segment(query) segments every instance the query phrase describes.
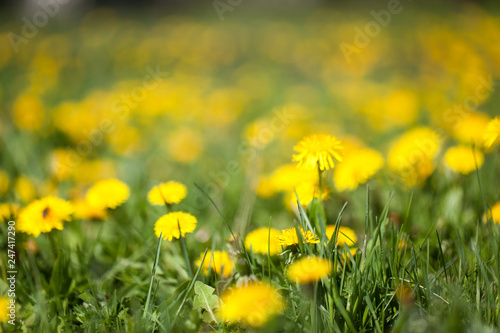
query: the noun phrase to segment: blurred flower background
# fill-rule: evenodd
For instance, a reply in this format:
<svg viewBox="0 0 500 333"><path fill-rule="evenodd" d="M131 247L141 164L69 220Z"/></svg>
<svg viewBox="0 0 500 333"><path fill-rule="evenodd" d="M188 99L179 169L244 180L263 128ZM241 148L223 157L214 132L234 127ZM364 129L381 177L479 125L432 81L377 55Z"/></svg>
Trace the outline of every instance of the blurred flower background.
<svg viewBox="0 0 500 333"><path fill-rule="evenodd" d="M20 14L23 20L3 20L0 57L2 121L2 172L7 173L4 192L11 191L11 197L27 203L35 197L67 191L68 187L83 188L102 178L116 177L135 184L146 174L151 185L166 179L192 179L221 196L236 197L226 189L230 184L237 194L243 185L254 188L275 170L290 161L290 150L299 139L311 133L332 133L350 145L343 152L346 156L354 149L363 149L348 156L346 163L365 166L355 175L345 175L346 171L338 170L335 183L338 190L352 190L376 173L387 158L387 176L400 175L408 186L421 184L437 168L464 169L440 162L443 147L472 143L482 151L487 124L496 114L496 84L500 69L499 22L497 15L473 3L451 3L430 9L407 2L363 3L367 10L303 3L288 4L282 16L276 3L264 12L242 1L235 7L221 9L214 3L192 11L177 9L171 14L165 8L153 14L134 15L120 7L92 7L84 4L66 4L54 0L39 8L33 5ZM410 166L409 154L416 149L422 151L417 167ZM422 137L436 141L431 151L413 139ZM425 130L401 134L417 126L425 126ZM263 184L260 188L268 194L276 191ZM198 210L200 201L191 197L189 201ZM250 184L244 183L245 174L249 174ZM452 11L453 15L443 18L443 13ZM373 163L359 163L364 157Z"/></svg>

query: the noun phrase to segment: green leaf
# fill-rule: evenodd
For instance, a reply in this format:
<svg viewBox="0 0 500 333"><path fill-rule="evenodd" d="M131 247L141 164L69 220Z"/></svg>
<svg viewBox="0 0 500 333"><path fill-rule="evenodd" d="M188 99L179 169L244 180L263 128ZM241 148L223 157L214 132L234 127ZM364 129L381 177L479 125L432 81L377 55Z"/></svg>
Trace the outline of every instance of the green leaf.
<svg viewBox="0 0 500 333"><path fill-rule="evenodd" d="M195 309L200 308L207 311L208 315L203 315L203 320L209 322L217 322L217 320L214 313L216 308L219 308L220 300L218 296L213 294L215 289L199 281L196 280L194 288L195 295L193 303L193 308Z"/></svg>
<svg viewBox="0 0 500 333"><path fill-rule="evenodd" d="M79 295L79 298L83 300L85 302L94 305L97 303L95 299L90 293L86 291L86 292L83 293Z"/></svg>
<svg viewBox="0 0 500 333"><path fill-rule="evenodd" d="M314 228L316 229L316 233L319 233L322 229L326 228L326 217L322 203L320 199L318 198L313 198L313 199L308 205L306 209L307 209L307 215L312 223ZM323 228L320 226L323 225Z"/></svg>
<svg viewBox="0 0 500 333"><path fill-rule="evenodd" d="M72 280L71 276L69 260L66 254L61 250L54 264L50 279L50 285L55 295L68 295Z"/></svg>
<svg viewBox="0 0 500 333"><path fill-rule="evenodd" d="M203 322L210 323L214 322L218 323L217 316L217 315L218 314L214 313L208 311L204 311L206 312L203 312L202 317Z"/></svg>

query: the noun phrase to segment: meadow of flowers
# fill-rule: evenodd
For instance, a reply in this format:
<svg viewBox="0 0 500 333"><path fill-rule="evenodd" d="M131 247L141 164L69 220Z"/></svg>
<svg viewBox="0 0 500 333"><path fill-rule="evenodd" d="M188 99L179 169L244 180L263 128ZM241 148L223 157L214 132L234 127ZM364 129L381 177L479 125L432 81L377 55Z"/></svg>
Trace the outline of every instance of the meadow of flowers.
<svg viewBox="0 0 500 333"><path fill-rule="evenodd" d="M500 328L500 92L500 12L466 3L419 7L413 2L368 2L361 8L305 7L285 12L276 7L262 13L242 3L221 15L221 6L196 13L156 13L147 18L108 8L97 8L69 22L55 19L28 38L20 20L3 20L0 29L0 332L494 332ZM15 293L9 278L15 270Z"/></svg>

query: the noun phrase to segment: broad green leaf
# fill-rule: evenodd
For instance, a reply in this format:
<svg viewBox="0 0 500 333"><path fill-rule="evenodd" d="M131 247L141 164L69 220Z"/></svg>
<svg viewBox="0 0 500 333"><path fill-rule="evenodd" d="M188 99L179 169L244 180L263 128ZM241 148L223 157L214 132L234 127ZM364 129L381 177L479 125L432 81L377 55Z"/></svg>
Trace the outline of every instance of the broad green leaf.
<svg viewBox="0 0 500 333"><path fill-rule="evenodd" d="M53 290L56 295L66 295L69 291L72 282L70 268L69 260L66 254L61 250L55 262L50 279L50 284Z"/></svg>
<svg viewBox="0 0 500 333"><path fill-rule="evenodd" d="M79 298L83 300L85 302L94 305L96 304L96 300L95 299L90 293L86 291L86 292L83 293L79 295Z"/></svg>
<svg viewBox="0 0 500 333"><path fill-rule="evenodd" d="M307 215L310 221L312 222L313 226L316 230L317 234L321 232L321 230L325 228L326 222L326 217L323 206L321 202L318 198L313 198L313 200L308 204L307 209ZM323 228L319 225L322 224Z"/></svg>
<svg viewBox="0 0 500 333"><path fill-rule="evenodd" d="M200 308L207 311L208 315L204 315L203 318L205 321L212 322L218 322L214 313L216 308L219 308L220 300L218 296L213 294L215 289L197 280L194 287L195 297L193 303L193 308L195 309Z"/></svg>

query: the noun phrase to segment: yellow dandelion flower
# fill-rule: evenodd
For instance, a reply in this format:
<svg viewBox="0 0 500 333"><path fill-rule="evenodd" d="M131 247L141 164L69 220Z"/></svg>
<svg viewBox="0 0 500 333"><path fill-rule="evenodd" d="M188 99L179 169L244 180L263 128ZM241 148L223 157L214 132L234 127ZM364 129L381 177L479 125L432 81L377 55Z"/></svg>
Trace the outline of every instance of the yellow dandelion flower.
<svg viewBox="0 0 500 333"><path fill-rule="evenodd" d="M73 142L77 143L83 140L88 140L86 133L91 133L97 129L103 128L104 132L109 131L108 125L101 127L100 120L111 116L104 113L110 111L105 108L106 103L110 103L110 95L107 95L103 92L94 91L85 99L78 103L66 101L57 106L51 111L52 121L55 127L67 135Z"/></svg>
<svg viewBox="0 0 500 333"><path fill-rule="evenodd" d="M36 131L42 128L45 112L44 108L39 98L35 96L29 95L22 95L14 102L13 109L13 119L16 125L21 129L31 131Z"/></svg>
<svg viewBox="0 0 500 333"><path fill-rule="evenodd" d="M74 181L79 184L91 184L101 179L110 179L116 177L116 167L114 162L110 160L98 159L93 160L83 160L72 167L71 166L72 164L67 165L72 168L71 174Z"/></svg>
<svg viewBox="0 0 500 333"><path fill-rule="evenodd" d="M490 120L488 116L485 114L477 112L469 113L468 116L462 120L456 123L452 131L453 136L463 144L470 144L472 140L477 145L484 143L483 138L488 124Z"/></svg>
<svg viewBox="0 0 500 333"><path fill-rule="evenodd" d="M488 211L488 215L490 216L494 223L500 224L500 201L493 205L490 211ZM484 218L486 222L487 221L486 216Z"/></svg>
<svg viewBox="0 0 500 333"><path fill-rule="evenodd" d="M498 145L500 142L500 117L497 117L493 119L487 124L486 130L484 134L484 145L486 149L488 149L495 145Z"/></svg>
<svg viewBox="0 0 500 333"><path fill-rule="evenodd" d="M460 146L450 147L446 152L444 156L445 164L452 170L464 174L468 174L476 169L476 162L479 169L484 161L484 155L480 152L470 147L461 145Z"/></svg>
<svg viewBox="0 0 500 333"><path fill-rule="evenodd" d="M2 220L7 221L11 219L15 219L17 216L20 208L19 204L15 203L1 203L0 206L0 223L1 221Z"/></svg>
<svg viewBox="0 0 500 333"><path fill-rule="evenodd" d="M323 134L314 134L303 138L293 149L299 154L293 156L293 161L299 162L298 166L300 169L311 170L315 170L319 166L320 170L327 170L334 167L334 158L338 161L343 161L340 152L343 148L341 142L331 135Z"/></svg>
<svg viewBox="0 0 500 333"><path fill-rule="evenodd" d="M246 325L257 328L263 326L273 317L283 312L285 307L285 303L277 290L273 287L263 282L252 282L246 285L225 291L221 298L223 305L221 312L222 317L225 321L234 322L241 322Z"/></svg>
<svg viewBox="0 0 500 333"><path fill-rule="evenodd" d="M392 90L390 94L386 94L383 90L375 88L367 95L370 97L363 99L366 101L359 102L359 93L355 95L356 101L354 103L359 104L359 109L363 115L367 117L369 125L378 132L387 131L391 129L414 123L418 116L419 107L419 103L418 95L412 91L404 90L400 90L396 91ZM363 93L366 97L367 90ZM374 90L378 90L376 94Z"/></svg>
<svg viewBox="0 0 500 333"><path fill-rule="evenodd" d="M388 156L388 165L390 170L401 178L407 186L419 186L432 174L435 168L434 159L440 150L441 140L438 133L429 128L423 127L417 127L405 133L393 141L392 146Z"/></svg>
<svg viewBox="0 0 500 333"><path fill-rule="evenodd" d="M24 176L19 176L16 180L14 184L14 189L20 200L25 203L32 201L37 197L37 194L34 186L32 182L28 177Z"/></svg>
<svg viewBox="0 0 500 333"><path fill-rule="evenodd" d="M272 180L269 176L263 175L259 178L259 182L255 189L255 191L259 197L268 198L272 197L275 193L275 189L274 189Z"/></svg>
<svg viewBox="0 0 500 333"><path fill-rule="evenodd" d="M197 223L197 219L192 215L188 213L182 212L172 212L162 216L156 221L154 229L156 236L159 237L162 233L162 238L170 241L174 238L179 239L180 236L179 231L179 226L183 238L186 234L194 231L196 227Z"/></svg>
<svg viewBox="0 0 500 333"><path fill-rule="evenodd" d="M377 151L365 148L349 151L349 153L343 156L343 160L334 170L333 178L337 191L353 190L357 188L358 186L367 182L371 178L381 169L384 164L384 160L381 154Z"/></svg>
<svg viewBox="0 0 500 333"><path fill-rule="evenodd" d="M100 207L96 207L89 204L86 200L79 199L72 202L75 208L74 217L80 219L84 219L88 220L93 219L105 219L108 213L106 208Z"/></svg>
<svg viewBox="0 0 500 333"><path fill-rule="evenodd" d="M187 194L187 190L186 186L178 182L170 181L156 186L151 189L148 194L148 201L153 205L164 205L165 203L170 204L176 204L180 202L185 198Z"/></svg>
<svg viewBox="0 0 500 333"><path fill-rule="evenodd" d="M299 241L298 238L297 232L295 228L288 228L290 229L285 229L281 231L281 233L278 238L280 244L286 246L297 245ZM301 229L302 236L305 242L310 244L319 243L319 239L309 230L305 231Z"/></svg>
<svg viewBox="0 0 500 333"><path fill-rule="evenodd" d="M9 321L9 311L8 307L10 304L10 299L4 296L0 296L0 323Z"/></svg>
<svg viewBox="0 0 500 333"><path fill-rule="evenodd" d="M200 132L189 128L182 128L171 133L165 142L165 148L172 158L177 162L186 164L194 161L199 158L202 153L204 149L204 143L203 139L200 134Z"/></svg>
<svg viewBox="0 0 500 333"><path fill-rule="evenodd" d="M36 237L41 233L49 232L53 229L62 230L64 221L70 221L70 217L74 210L73 205L69 202L56 197L45 197L31 203L20 211L18 219L18 230L32 235Z"/></svg>
<svg viewBox="0 0 500 333"><path fill-rule="evenodd" d="M263 177L260 182L257 190L259 195L269 197L279 192L286 191L293 191L293 189L298 187L305 182L311 183L317 182L318 178L317 170L299 170L295 164L286 164L275 170L271 175Z"/></svg>
<svg viewBox="0 0 500 333"><path fill-rule="evenodd" d="M219 250L213 251L209 250L207 253L202 267L205 274L209 274L208 273L211 268L217 275L222 275L223 278L226 278L232 275L233 271L233 262L226 251L217 251ZM195 263L198 267L200 265L203 258L203 252Z"/></svg>
<svg viewBox="0 0 500 333"><path fill-rule="evenodd" d="M278 239L281 233L277 230L273 228L260 228L251 232L246 236L245 241L245 246L247 250L252 249L253 252L262 254L267 255L267 254L274 255L281 253L282 249L280 243Z"/></svg>
<svg viewBox="0 0 500 333"><path fill-rule="evenodd" d="M342 248L345 244L349 247L356 245L357 239L358 241L355 231L350 228L342 226L340 226L339 229L337 241L337 245ZM330 238L333 237L335 230L336 230L335 225L328 225L326 229L326 235L328 239L332 239Z"/></svg>
<svg viewBox="0 0 500 333"><path fill-rule="evenodd" d="M304 182L297 187L294 192L293 190L288 192L284 199L285 204L287 208L295 209L297 206L297 196L302 206L306 207L315 197L319 199L319 186L314 182ZM331 190L327 185L322 185L321 198L324 200L328 199L330 194Z"/></svg>
<svg viewBox="0 0 500 333"><path fill-rule="evenodd" d="M88 191L86 195L86 201L92 206L105 209L105 208L109 208L113 209L119 206L125 202L128 198L130 193L128 186L122 182L116 179L104 179L96 182Z"/></svg>
<svg viewBox="0 0 500 333"><path fill-rule="evenodd" d="M290 280L300 284L304 284L314 282L319 280L329 275L332 269L332 265L330 261L322 258L308 256L308 257L300 259L289 266L287 272L287 276Z"/></svg>

